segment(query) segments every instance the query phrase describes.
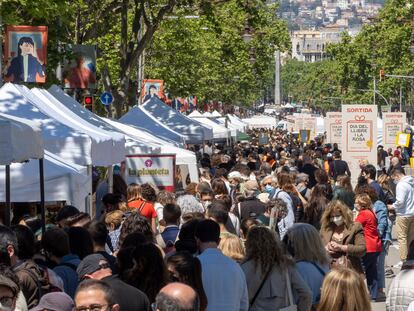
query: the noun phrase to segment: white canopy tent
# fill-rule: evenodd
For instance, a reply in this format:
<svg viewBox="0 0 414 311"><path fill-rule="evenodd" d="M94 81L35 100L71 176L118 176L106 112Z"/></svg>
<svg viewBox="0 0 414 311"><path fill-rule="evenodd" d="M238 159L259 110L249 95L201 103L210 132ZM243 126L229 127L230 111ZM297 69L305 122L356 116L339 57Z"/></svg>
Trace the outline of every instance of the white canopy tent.
<svg viewBox="0 0 414 311"><path fill-rule="evenodd" d="M91 177L87 175L87 171L86 167L70 164L49 152L45 151L44 163L45 201L64 201L77 207L81 210L85 204L89 191L89 185L91 182ZM11 165L11 202L36 202L41 201L41 196L39 191L40 185L38 174L39 169L36 161L30 161L26 163L16 163ZM4 182L2 176L4 176L4 168L0 167L0 183ZM5 193L0 190L0 201L5 201Z"/></svg>
<svg viewBox="0 0 414 311"><path fill-rule="evenodd" d="M0 165L4 165L4 174L0 175L4 178L4 182L5 188L0 188L6 191L0 191L0 195L3 194L3 200L6 204L4 213L3 222L10 227L11 201L11 185L10 168L12 163L27 161L31 159L39 159L39 181L41 185L37 190L40 191L42 199L42 216L43 224L45 223L44 202L43 164L44 151L43 144L43 140L41 136L40 124L38 123L15 117L0 114L0 147L2 151L0 154Z"/></svg>
<svg viewBox="0 0 414 311"><path fill-rule="evenodd" d="M202 143L206 140L213 140L213 133L212 129L208 128L184 115L165 104L160 100L154 97L153 97L140 106L138 107L150 114L160 122L164 124L169 128L183 136L184 136L186 143L191 144L198 144Z"/></svg>
<svg viewBox="0 0 414 311"><path fill-rule="evenodd" d="M215 110L210 114L214 117L222 117L222 115L216 110Z"/></svg>
<svg viewBox="0 0 414 311"><path fill-rule="evenodd" d="M240 130L244 132L245 131L247 130L248 126L249 125L241 120L241 119L234 115L229 114L228 116L232 124L233 124L240 127Z"/></svg>
<svg viewBox="0 0 414 311"><path fill-rule="evenodd" d="M231 134L229 130L226 127L219 124L203 116L199 117L195 116L188 116L191 118L205 126L211 128L213 131L213 136L214 140L227 140Z"/></svg>
<svg viewBox="0 0 414 311"><path fill-rule="evenodd" d="M212 113L207 111L203 113L203 116L206 117L213 117Z"/></svg>
<svg viewBox="0 0 414 311"><path fill-rule="evenodd" d="M227 120L227 126L230 131L231 135L231 137L237 137L238 133L239 132L240 132L238 127L230 122L230 120ZM215 122L225 127L226 125L226 118L224 117L219 117L221 118L217 118L211 119Z"/></svg>
<svg viewBox="0 0 414 311"><path fill-rule="evenodd" d="M251 117L253 118L244 119L241 121L248 123L249 127L252 128L271 128L276 127L276 118L268 116L258 115L256 116Z"/></svg>
<svg viewBox="0 0 414 311"><path fill-rule="evenodd" d="M145 142L136 140L114 129L103 129L90 122L91 118L85 119L81 115L92 115L95 119L97 116L80 106L77 102L75 103L72 98L67 96L70 100L62 102L45 90L35 88L30 91L37 107L47 114L53 116L61 122L69 126L85 133L90 136L95 146L93 157L93 164L96 166L107 166L118 163L124 160L126 154L152 153L152 149ZM126 140L123 149L121 142ZM109 160L108 155L112 155Z"/></svg>
<svg viewBox="0 0 414 311"><path fill-rule="evenodd" d="M70 163L74 163L80 165L88 165L92 164L91 145L92 143L90 137L63 124L43 113L31 103L29 99L21 93L18 86L7 82L0 90L0 112L12 116L40 122L45 149Z"/></svg>
<svg viewBox="0 0 414 311"><path fill-rule="evenodd" d="M104 121L107 122L119 130L137 139L141 139L149 144L160 148L160 154L176 154L176 165L187 165L191 181L194 182L198 182L198 172L196 156L193 152L175 146L165 141L161 140L157 137L142 131L138 128L131 125L124 124L118 121L103 118Z"/></svg>

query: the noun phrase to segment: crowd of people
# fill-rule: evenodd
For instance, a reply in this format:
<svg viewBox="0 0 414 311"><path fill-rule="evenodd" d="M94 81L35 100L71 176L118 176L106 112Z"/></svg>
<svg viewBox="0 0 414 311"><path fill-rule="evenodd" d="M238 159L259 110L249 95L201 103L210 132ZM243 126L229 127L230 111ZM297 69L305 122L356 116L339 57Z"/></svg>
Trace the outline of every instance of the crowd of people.
<svg viewBox="0 0 414 311"><path fill-rule="evenodd" d="M113 310L204 311L269 310L371 311L371 301L386 301L387 310L414 310L414 244L414 179L405 173L398 154L385 152L379 147L379 162L374 164L362 163L359 176L352 176L346 162L342 160L339 148L316 138L308 144L300 144L295 136L278 130L251 131L252 141L237 144L228 149L224 146L196 148L201 173L199 183L190 183L173 193L162 190L148 183L126 185L119 170L114 177L114 193L106 193L107 183L103 182L96 187L97 209L92 216L73 206L66 205L48 220L46 233L42 234L40 219L33 215L26 215L24 206L15 205L13 227L0 226L0 310L17 311L92 311ZM386 258L392 239L391 232L395 225L401 262L397 267L401 269L387 293L384 278L393 275L393 269L387 269ZM258 136L267 134L268 143L259 145ZM390 157L391 168L383 166L385 157ZM355 188L351 183L351 177L358 178Z"/></svg>

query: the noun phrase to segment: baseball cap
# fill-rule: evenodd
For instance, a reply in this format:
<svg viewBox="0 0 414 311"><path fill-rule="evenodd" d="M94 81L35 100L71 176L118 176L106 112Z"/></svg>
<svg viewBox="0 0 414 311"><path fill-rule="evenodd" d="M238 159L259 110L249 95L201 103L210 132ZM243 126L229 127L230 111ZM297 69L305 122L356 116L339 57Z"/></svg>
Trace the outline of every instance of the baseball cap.
<svg viewBox="0 0 414 311"><path fill-rule="evenodd" d="M228 179L239 178L241 179L242 177L241 173L238 171L233 171L228 174Z"/></svg>
<svg viewBox="0 0 414 311"><path fill-rule="evenodd" d="M245 182L244 186L245 190L251 191L256 190L260 189L259 188L259 186L256 180L249 180Z"/></svg>
<svg viewBox="0 0 414 311"><path fill-rule="evenodd" d="M85 276L85 275L93 273L103 268L109 268L109 264L108 261L103 255L99 254L93 254L86 256L79 264L77 268L77 272L79 280L82 280ZM102 261L104 261L107 263L104 265L102 265Z"/></svg>
<svg viewBox="0 0 414 311"><path fill-rule="evenodd" d="M74 302L70 296L63 292L53 292L51 293L45 294L40 300L38 305L30 310L31 311L41 311L45 310L52 311L71 311L73 310L75 305Z"/></svg>

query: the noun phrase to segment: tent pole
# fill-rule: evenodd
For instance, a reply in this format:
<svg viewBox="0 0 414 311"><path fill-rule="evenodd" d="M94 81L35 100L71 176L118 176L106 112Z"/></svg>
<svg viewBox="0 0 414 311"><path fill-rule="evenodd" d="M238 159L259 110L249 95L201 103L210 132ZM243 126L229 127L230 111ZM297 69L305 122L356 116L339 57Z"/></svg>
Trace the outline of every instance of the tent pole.
<svg viewBox="0 0 414 311"><path fill-rule="evenodd" d="M6 190L5 188L6 194L6 205L4 213L4 223L5 225L10 227L11 223L11 205L10 186L10 165L6 165L5 169L6 185Z"/></svg>
<svg viewBox="0 0 414 311"><path fill-rule="evenodd" d="M44 159L42 158L40 159L39 160L39 165L40 185L40 196L41 202L40 200L41 214L42 237L46 230L46 225L45 206L45 196L44 177Z"/></svg>
<svg viewBox="0 0 414 311"><path fill-rule="evenodd" d="M108 167L108 193L113 193L113 166L111 165L109 166Z"/></svg>
<svg viewBox="0 0 414 311"><path fill-rule="evenodd" d="M92 165L87 165L87 172L88 176L91 176L91 182L89 186L90 186L88 197L88 202L86 206L85 207L87 213L91 215L93 207L93 178L92 173L93 175Z"/></svg>

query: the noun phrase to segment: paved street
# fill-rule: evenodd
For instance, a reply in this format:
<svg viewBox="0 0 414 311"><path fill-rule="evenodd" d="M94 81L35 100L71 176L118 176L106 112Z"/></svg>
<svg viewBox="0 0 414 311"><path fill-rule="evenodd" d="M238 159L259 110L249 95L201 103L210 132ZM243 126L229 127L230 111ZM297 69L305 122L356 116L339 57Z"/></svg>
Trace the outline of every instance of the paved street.
<svg viewBox="0 0 414 311"><path fill-rule="evenodd" d="M395 230L393 230L393 236L394 240L393 242L394 244L390 247L388 257L387 255L386 262L386 269L388 265L389 266L397 264L399 261L399 256L398 243L395 239L396 237ZM386 310L386 306L385 302L381 303L372 303L372 311L381 311ZM388 290L393 278L386 278L387 293L388 295ZM396 276L400 270L401 269L393 269L393 270Z"/></svg>

